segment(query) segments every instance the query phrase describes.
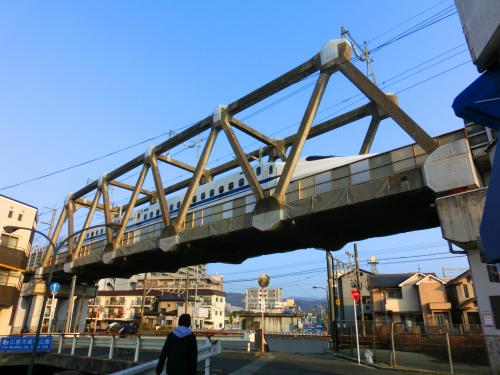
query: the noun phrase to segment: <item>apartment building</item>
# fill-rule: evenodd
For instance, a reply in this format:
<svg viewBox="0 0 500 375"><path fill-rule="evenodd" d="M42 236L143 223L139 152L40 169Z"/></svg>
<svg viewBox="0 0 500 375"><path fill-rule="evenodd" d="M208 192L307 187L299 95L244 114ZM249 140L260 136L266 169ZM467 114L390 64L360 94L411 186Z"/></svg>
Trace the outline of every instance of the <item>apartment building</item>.
<svg viewBox="0 0 500 375"><path fill-rule="evenodd" d="M263 290L264 295L263 297L264 301L265 309L270 310L277 309L280 305L281 300L282 302L282 288L247 288L245 295L245 311L261 311L262 305L262 296L261 294Z"/></svg>
<svg viewBox="0 0 500 375"><path fill-rule="evenodd" d="M192 316L192 328L197 329L220 330L225 328L225 302L226 294L222 291L206 289L200 289L196 291L194 290L189 290L189 299L186 310L185 294L166 293L157 297L158 326L177 326L179 316L186 312Z"/></svg>
<svg viewBox="0 0 500 375"><path fill-rule="evenodd" d="M35 229L37 222L37 208L25 203L6 196L0 195L0 308L0 335L6 335L10 334L14 321L15 312L21 300L19 299L23 278L23 274L26 268L34 233L26 230L19 230L12 233L7 233L3 230L4 226L10 225L31 228Z"/></svg>
<svg viewBox="0 0 500 375"><path fill-rule="evenodd" d="M434 274L417 272L404 274L385 274L369 275L368 280L373 307L374 320L379 321L392 321L404 324L407 328L417 323L422 323L425 327L432 326L442 326L451 324L451 305L447 298L445 282Z"/></svg>

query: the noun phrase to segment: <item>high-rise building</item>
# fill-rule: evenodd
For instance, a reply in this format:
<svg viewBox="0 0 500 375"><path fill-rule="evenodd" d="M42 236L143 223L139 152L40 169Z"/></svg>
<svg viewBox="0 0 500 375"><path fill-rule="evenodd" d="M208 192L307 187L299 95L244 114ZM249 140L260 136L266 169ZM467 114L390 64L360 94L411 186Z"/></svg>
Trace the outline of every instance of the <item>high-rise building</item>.
<svg viewBox="0 0 500 375"><path fill-rule="evenodd" d="M261 310L262 302L262 297L261 293L264 292L264 296L263 297L266 311L267 310L275 309L279 308L280 303L282 300L282 288L247 288L245 296L245 310L250 311Z"/></svg>
<svg viewBox="0 0 500 375"><path fill-rule="evenodd" d="M25 270L30 252L34 233L27 230L18 230L12 233L7 233L3 230L4 226L10 225L35 229L37 222L37 208L30 205L2 195L0 195L0 231L1 235L0 244L0 335L6 335L11 333L15 312L18 306L19 297L23 279L23 274Z"/></svg>

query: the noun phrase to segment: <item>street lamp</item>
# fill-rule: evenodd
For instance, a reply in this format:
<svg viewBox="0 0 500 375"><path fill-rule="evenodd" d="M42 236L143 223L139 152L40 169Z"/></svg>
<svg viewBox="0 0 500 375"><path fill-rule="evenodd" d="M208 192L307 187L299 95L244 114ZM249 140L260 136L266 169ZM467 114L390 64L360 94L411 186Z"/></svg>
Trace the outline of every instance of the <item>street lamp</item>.
<svg viewBox="0 0 500 375"><path fill-rule="evenodd" d="M6 233L10 234L18 230L27 230L31 232L39 234L48 240L53 249L53 253L49 269L49 274L47 279L41 308L37 326L37 329L32 350L27 375L33 375L34 363L40 336L48 295L49 288L52 281L53 273L53 268L58 250L62 247L63 244L79 233L92 229L100 227L109 227L117 229L122 225L119 223L110 223L106 224L95 225L75 232L70 236L63 240L56 246L52 240L44 233L35 229L27 227L9 226L4 226L3 229Z"/></svg>
<svg viewBox="0 0 500 375"><path fill-rule="evenodd" d="M264 314L265 310L265 306L264 289L269 285L270 281L270 277L266 274L261 274L258 278L258 283L261 288L261 320L262 324L261 329L261 352L265 352L264 337L264 331L265 327L264 322L265 317Z"/></svg>

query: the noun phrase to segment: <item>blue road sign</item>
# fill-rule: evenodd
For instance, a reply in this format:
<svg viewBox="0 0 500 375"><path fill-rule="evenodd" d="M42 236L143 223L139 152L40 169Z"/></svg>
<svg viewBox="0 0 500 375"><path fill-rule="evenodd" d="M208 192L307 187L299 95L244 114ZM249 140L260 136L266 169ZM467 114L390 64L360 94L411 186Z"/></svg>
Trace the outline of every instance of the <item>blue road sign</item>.
<svg viewBox="0 0 500 375"><path fill-rule="evenodd" d="M50 285L50 289L52 293L57 293L60 288L60 284L55 282Z"/></svg>
<svg viewBox="0 0 500 375"><path fill-rule="evenodd" d="M33 349L35 339L34 335L29 337L0 337L0 351L32 351ZM38 344L37 351L41 351L48 352L51 350L52 342L52 336L40 336Z"/></svg>

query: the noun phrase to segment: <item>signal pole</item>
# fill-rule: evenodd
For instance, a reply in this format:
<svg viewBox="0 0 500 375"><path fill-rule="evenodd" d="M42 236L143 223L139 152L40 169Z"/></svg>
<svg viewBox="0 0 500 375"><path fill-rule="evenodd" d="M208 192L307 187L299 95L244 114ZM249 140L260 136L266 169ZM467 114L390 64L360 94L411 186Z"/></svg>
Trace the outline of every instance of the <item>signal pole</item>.
<svg viewBox="0 0 500 375"><path fill-rule="evenodd" d="M366 336L366 331L364 321L364 308L361 290L360 273L359 266L358 251L357 244L355 241L354 246L354 253L355 267L356 285L360 298L360 313L361 317L362 329L363 336Z"/></svg>

